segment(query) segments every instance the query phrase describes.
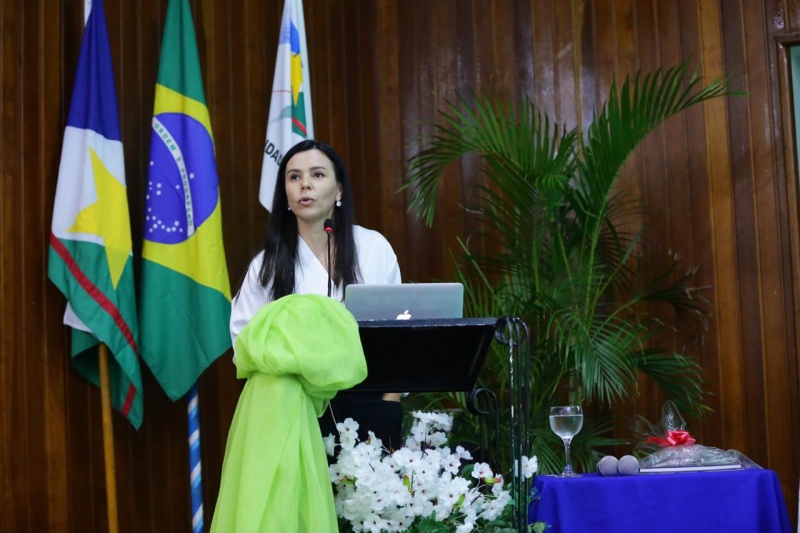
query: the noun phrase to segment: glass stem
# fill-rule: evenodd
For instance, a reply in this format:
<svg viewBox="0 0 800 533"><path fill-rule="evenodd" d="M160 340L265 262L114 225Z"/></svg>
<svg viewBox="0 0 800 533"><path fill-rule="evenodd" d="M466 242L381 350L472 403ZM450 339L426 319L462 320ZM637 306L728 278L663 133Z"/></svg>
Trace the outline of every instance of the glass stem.
<svg viewBox="0 0 800 533"><path fill-rule="evenodd" d="M565 464L564 474L573 474L572 470L570 456L570 450L571 438L564 438L565 453L566 459L566 466Z"/></svg>

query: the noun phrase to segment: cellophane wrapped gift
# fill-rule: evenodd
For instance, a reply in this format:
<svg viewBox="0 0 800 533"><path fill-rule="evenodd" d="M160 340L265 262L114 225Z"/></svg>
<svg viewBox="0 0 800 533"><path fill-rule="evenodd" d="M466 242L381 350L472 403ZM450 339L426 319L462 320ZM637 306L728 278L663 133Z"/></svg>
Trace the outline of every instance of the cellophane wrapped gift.
<svg viewBox="0 0 800 533"><path fill-rule="evenodd" d="M631 430L634 441L634 452L639 459L640 468L711 467L730 465L739 465L743 468L762 468L739 451L733 450L724 450L699 444L686 429L685 421L672 401L667 401L663 406L661 420L655 425L640 415L635 415L631 421Z"/></svg>

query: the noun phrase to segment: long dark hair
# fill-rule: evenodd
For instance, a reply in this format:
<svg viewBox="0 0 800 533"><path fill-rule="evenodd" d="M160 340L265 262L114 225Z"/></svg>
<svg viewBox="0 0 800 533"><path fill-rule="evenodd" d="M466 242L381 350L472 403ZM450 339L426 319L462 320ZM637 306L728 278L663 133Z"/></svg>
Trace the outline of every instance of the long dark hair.
<svg viewBox="0 0 800 533"><path fill-rule="evenodd" d="M288 201L285 186L286 167L290 159L297 153L315 149L324 153L332 162L336 180L341 189L341 207L335 207L333 216L335 249L334 270L331 274L336 286L358 283L359 275L354 234L354 212L352 191L348 172L341 158L331 146L317 140L305 140L295 145L284 154L279 167L264 248L264 257L259 275L260 284L265 287L271 282L270 296L274 300L295 292L295 269L298 259L298 229L296 215L287 209Z"/></svg>

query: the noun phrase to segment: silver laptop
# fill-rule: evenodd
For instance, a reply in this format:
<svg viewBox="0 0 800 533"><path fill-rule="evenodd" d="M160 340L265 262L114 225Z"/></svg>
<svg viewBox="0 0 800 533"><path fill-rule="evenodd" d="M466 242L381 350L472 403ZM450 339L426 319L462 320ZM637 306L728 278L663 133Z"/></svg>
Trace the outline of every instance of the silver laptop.
<svg viewBox="0 0 800 533"><path fill-rule="evenodd" d="M463 309L464 289L462 283L407 283L402 284L367 285L361 284L348 285L345 290L345 306L357 320L398 320L452 318L463 318Z"/></svg>

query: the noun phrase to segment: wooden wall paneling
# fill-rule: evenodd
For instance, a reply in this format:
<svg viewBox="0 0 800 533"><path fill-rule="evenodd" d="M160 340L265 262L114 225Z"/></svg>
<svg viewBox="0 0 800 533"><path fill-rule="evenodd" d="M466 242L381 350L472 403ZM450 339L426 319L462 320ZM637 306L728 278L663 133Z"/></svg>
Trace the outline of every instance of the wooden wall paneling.
<svg viewBox="0 0 800 533"><path fill-rule="evenodd" d="M443 108L446 101L455 102L457 98L456 92L458 84L458 57L457 11L464 8L456 2L436 2L431 7L429 16L432 24L430 51L433 84L424 90L422 98L425 103L425 115L429 124L440 121L437 110ZM451 254L460 255L456 237L463 236L464 224L463 200L465 193L459 165L454 161L447 169L445 173L442 191L443 202L437 218L436 231L426 231L430 236L431 253L426 254L429 263L433 262L432 271L423 281L455 281ZM496 68L511 78L514 74L514 62L508 60L506 54L514 56L513 33L509 30L505 39L495 39L496 46L501 47L496 63ZM500 11L508 22L508 28L513 28L513 17L508 17L510 11L504 3L498 3L492 7ZM433 133L429 126L425 134Z"/></svg>
<svg viewBox="0 0 800 533"><path fill-rule="evenodd" d="M424 16L431 21L426 44L431 84L422 86L420 96L421 119L425 121L422 131L426 139L430 139L434 132L433 125L441 121L439 110L443 109L447 102L456 102L457 72L456 60L458 51L455 44L458 39L456 31L456 10L463 8L453 1L433 4ZM434 227L424 229L427 246L428 270L421 281L454 281L454 270L450 253L459 254L456 237L463 235L464 223L463 205L460 200L464 195L464 188L458 163L453 161L445 171L440 192L437 199L437 218ZM513 78L514 72L504 55L510 53L509 39L493 37L494 56L493 67L502 79ZM491 12L485 13L495 20L492 31L494 36L498 17L504 17L509 10L505 2L491 4ZM508 30L508 37L512 37L512 32Z"/></svg>
<svg viewBox="0 0 800 533"><path fill-rule="evenodd" d="M398 196L387 186L384 178L403 167L403 140L400 130L400 116L401 82L399 72L399 50L397 22L398 17L397 4L391 0L378 0L374 5L374 21L367 26L373 28L370 37L374 51L372 66L374 71L372 91L375 95L375 115L369 131L374 132L372 145L376 155L376 189L378 193L370 199L370 204L374 202L383 206L382 213L370 210L372 222L379 216L385 231L385 235L392 245L400 263L400 270L404 279L408 279L410 273L407 266L406 257L399 231L399 223L391 224L387 215L389 211L398 212ZM361 206L367 202L365 198L360 198Z"/></svg>
<svg viewBox="0 0 800 533"><path fill-rule="evenodd" d="M691 224L692 217L690 176L687 155L688 148L685 135L687 116L687 112L682 112L664 124L660 141L665 164L662 178L669 198L668 222L664 229L664 237L655 249L657 259L666 258L672 251L682 259L677 275L681 275L696 264L692 248L689 244L694 241ZM679 13L677 0L670 3L659 3L654 10L659 23L659 31L657 39L658 63L652 67L664 66L669 67L687 61L694 61L692 67L697 67L697 60L682 55L681 42L681 33L682 23ZM691 356L697 356L701 346L691 340L696 333L683 329L675 333L671 343L665 344L669 348L686 352ZM679 319L673 309L669 308L662 314L669 322L674 323ZM646 37L640 33L640 47ZM686 29L697 32L696 25ZM652 201L657 204L657 196Z"/></svg>
<svg viewBox="0 0 800 533"><path fill-rule="evenodd" d="M594 101L591 109L599 109L609 91L614 74L617 70L616 41L616 31L613 13L609 5L591 4L591 14L594 31L592 45L595 52L595 61L594 65L595 77L595 83L593 87L585 86L584 90L593 93Z"/></svg>
<svg viewBox="0 0 800 533"><path fill-rule="evenodd" d="M773 19L773 22L779 22L785 24L785 31L790 32L796 32L800 31L800 3L790 0L785 0L779 4L781 4L780 14L785 16L785 19L782 17L778 19Z"/></svg>
<svg viewBox="0 0 800 533"><path fill-rule="evenodd" d="M330 75L326 52L330 29L326 14L327 3L316 3L304 2L306 33L309 59L312 99L314 114L314 130L315 138L332 145L330 125L326 115L332 104L329 88L329 81ZM277 45L277 33L274 40ZM270 76L270 88L272 79ZM272 69L274 73L274 62Z"/></svg>
<svg viewBox="0 0 800 533"><path fill-rule="evenodd" d="M530 2L532 30L529 46L531 51L531 64L533 72L532 81L529 94L538 108L553 121L559 120L558 105L558 87L559 81L557 77L556 61L558 54L558 46L555 26L550 18L556 9L556 4L561 5L565 2L551 2L534 1Z"/></svg>
<svg viewBox="0 0 800 533"><path fill-rule="evenodd" d="M729 99L729 133L734 156L732 169L734 218L737 224L735 232L740 298L737 304L742 319L741 328L742 344L740 386L747 391L749 397L763 399L763 369L760 363L763 348L759 326L763 318L761 314L761 296L758 285L759 265L756 237L756 217L753 193L753 168L752 153L745 148L753 146L750 137L751 122L749 101L745 98ZM743 25L741 6L723 5L721 6L722 34L725 52L724 60L726 72L740 72L750 88L758 90L757 83L750 81L742 37ZM767 458L761 437L766 430L761 409L762 402L744 401L747 424L743 426L745 440L744 449L757 462L762 462Z"/></svg>
<svg viewBox="0 0 800 533"><path fill-rule="evenodd" d="M139 192L141 180L137 172L140 168L138 144L136 138L143 128L143 114L139 111L141 86L136 64L139 52L138 13L135 6L111 2L104 2L114 73L121 139L123 146L125 165L125 177L128 197L133 256L138 255L141 245L140 237L142 220L139 216L141 209ZM117 493L117 520L122 523L133 523L137 516L134 507L135 500L130 496L137 494L128 489L138 481L132 461L135 451L128 437L128 422L118 416L113 416L115 460L115 486ZM148 413L145 408L145 420Z"/></svg>
<svg viewBox="0 0 800 533"><path fill-rule="evenodd" d="M515 92L518 67L530 70L533 48L531 39L521 42L514 26L515 10L509 2L472 1L471 5L457 2L452 16L450 32L447 36L455 61L440 61L440 68L437 78L446 82L437 84L436 97L425 109L424 119L427 124L442 124L438 110L443 109L446 100L463 107L458 101L458 95L471 106L477 95L503 95L506 89L512 96ZM479 188L492 185L479 167L479 158L472 154L450 164L443 178L437 203L435 225L427 232L432 247L440 252L437 263L429 265L428 278L453 280L454 272L451 255L457 258L463 254L456 239L460 238L467 243L471 253L485 254L487 239L478 216L473 211L479 204L482 195ZM502 25L507 20L507 35L502 38L498 35L498 25ZM425 129L425 135L433 135L433 129ZM526 7L524 3L517 3L517 8ZM444 25L444 20L440 19L439 25ZM443 42L436 47L445 46Z"/></svg>
<svg viewBox="0 0 800 533"><path fill-rule="evenodd" d="M344 32L349 30L346 21L346 9L341 0L334 0L326 3L325 9L317 12L314 22L316 29L323 25L324 45L318 42L314 60L323 65L322 89L326 94L326 105L318 115L324 125L324 137L317 135L321 139L326 139L342 156L347 162L351 153L349 146L349 133L351 126L349 114L349 103L346 97L349 79L348 63L344 46Z"/></svg>
<svg viewBox="0 0 800 533"><path fill-rule="evenodd" d="M368 228L379 230L392 242L395 236L388 234L396 230L397 225L384 225L383 220L383 212L389 208L374 200L381 197L384 180L380 170L380 160L381 130L376 111L388 91L376 65L387 58L376 58L376 6L373 1L360 4L359 9L351 11L350 16L352 28L347 32L350 60L354 65L357 74L349 82L354 94L356 102L352 104L358 119L355 126L355 131L351 131L352 148L357 156L348 163L353 183L353 192L356 204L356 219L358 223ZM380 92L376 91L379 86Z"/></svg>
<svg viewBox="0 0 800 533"><path fill-rule="evenodd" d="M593 16L599 32L589 46L601 54L595 57L595 61L601 61L606 65L602 71L598 66L595 84L585 86L584 91L595 89L591 106L585 110L584 126L588 126L589 122L607 100L612 82L619 88L627 76L633 76L639 68L648 68L641 64L652 60L652 44L643 43L639 49L639 34L649 32L653 35L658 35L657 20L653 18L646 18L627 2L619 1L596 6ZM647 137L637 150L632 153L621 172L614 189L629 195L626 201L648 202L644 195L648 187L657 186L660 181L657 176L650 176L651 168L659 169L657 132ZM648 399L655 390L641 374L638 378L640 390L639 397L630 402L617 402L613 408L617 438L630 439L629 420L632 414L646 412L651 403ZM626 214L617 221L619 228L632 235L644 224L650 222L651 214L643 215L633 211ZM617 453L629 453L629 447L622 447Z"/></svg>
<svg viewBox="0 0 800 533"><path fill-rule="evenodd" d="M779 101L774 110L776 123L781 125L776 131L776 146L783 146L783 157L777 160L778 167L783 169L783 180L779 180L778 185L786 207L783 211L785 220L781 225L786 227L790 244L785 279L791 280L791 290L786 290L786 311L787 319L786 345L789 352L787 378L790 382L788 420L800 420L800 364L798 364L798 348L797 323L800 282L800 270L797 266L800 262L800 228L798 222L798 170L796 148L796 137L793 113L792 85L788 54L788 46L791 41L777 38L774 45L775 51L770 57L771 78L773 82L773 101ZM790 454L796 474L788 479L796 479L800 470L800 448L794 446ZM800 442L800 427L793 425L789 437L792 443ZM768 10L765 20L776 20ZM789 512L794 515L792 504Z"/></svg>
<svg viewBox="0 0 800 533"><path fill-rule="evenodd" d="M15 318L22 335L17 355L25 358L26 408L29 416L44 419L45 412L44 403L45 392L42 368L45 361L39 326L41 313L37 308L41 297L39 290L44 271L43 262L37 249L44 236L42 228L44 222L40 214L41 205L42 155L36 148L40 143L40 126L43 122L41 96L43 62L42 57L43 45L41 5L23 10L26 21L35 21L39 23L34 26L28 23L23 35L23 65L29 55L34 59L22 69L22 108L23 118L21 132L23 147L22 152L22 173L30 178L22 180L20 194L20 232L18 236L23 243L19 265L21 269L18 282L21 286L22 304ZM28 474L37 485L47 478L47 463L36 459L45 456L46 451L45 424L26 425L24 433L29 449ZM29 496L30 505L44 512L31 513L31 524L33 528L47 529L48 515L48 492L45 486L39 485Z"/></svg>
<svg viewBox="0 0 800 533"><path fill-rule="evenodd" d="M473 101L473 96L480 88L474 83L477 75L474 59L474 50L481 43L477 39L473 22L473 8L463 8L463 3L459 3L454 22L457 37L454 44L456 51L455 91L468 102ZM455 165L461 182L461 194L460 203L465 208L463 216L464 224L462 236L468 244L470 252L476 254L485 254L485 239L480 218L472 212L480 197L479 186L485 185L487 180L478 169L478 158L474 155L468 155ZM528 69L532 68L533 62L529 59L534 53L532 31L528 31L528 38L517 47L522 55L520 60L526 62ZM440 117L436 115L435 120L440 122ZM527 15L529 21L531 15Z"/></svg>
<svg viewBox="0 0 800 533"><path fill-rule="evenodd" d="M69 531L97 531L97 527L107 527L104 472L102 459L103 455L102 434L100 419L100 399L95 387L81 377L73 368L67 372L68 442L69 468L68 474L69 520ZM69 357L69 333L65 332L65 357ZM119 422L120 416L113 416L114 424ZM60 322L53 327L63 327Z"/></svg>
<svg viewBox="0 0 800 533"><path fill-rule="evenodd" d="M669 241L659 247L659 252L664 258L670 253L676 253L680 260L677 274L681 275L693 268L697 269L693 282L694 287L707 287L713 284L710 277L712 261L709 253L707 223L698 231L697 219L707 216L708 197L707 178L704 163L699 160L705 157L703 113L703 106L693 106L666 123L664 129L664 145L666 168L665 180L670 191L670 211ZM669 66L688 61L693 68L700 68L700 56L698 12L696 1L684 7L679 0L668 4L659 3L655 11L660 23L659 64ZM714 349L706 350L714 337L703 330L678 326L672 347L692 357L703 367L705 351L715 353ZM714 444L703 435L704 423L693 418L688 423L689 428L697 437L699 442ZM717 400L713 393L705 395L704 401L705 405L712 405ZM670 308L668 320L677 319L676 315ZM715 414L710 412L704 419L714 419ZM695 243L706 238L705 244L699 246ZM706 296L704 291L696 296L702 298ZM712 385L708 390L713 391L718 390Z"/></svg>
<svg viewBox="0 0 800 533"><path fill-rule="evenodd" d="M245 220L235 219L233 224L227 224L229 238L225 241L227 246L231 243L239 249L244 248L244 262L228 257L228 264L233 282L232 291L238 290L238 281L264 237L266 224L266 211L258 201L267 123L267 112L271 95L271 77L266 85L268 77L263 51L267 47L261 36L269 35L259 22L266 8L265 3L252 0L247 0L243 9L234 11L233 16L239 14L233 25L243 29L233 51L234 57L241 57L241 62L237 62L238 70L236 76L239 95L235 108L240 126L240 138L231 148L235 152L238 165L236 173L226 179L225 197L222 204L226 218L242 211L246 214ZM248 209L235 208L233 197L247 199ZM272 54L274 63L278 38L274 38ZM279 22L272 24L276 36L279 29Z"/></svg>
<svg viewBox="0 0 800 533"><path fill-rule="evenodd" d="M22 134L24 114L22 94L25 88L23 63L24 53L24 33L19 23L22 19L22 2L5 2L2 9L6 26L3 33L3 127L2 150L3 165L2 188L2 237L4 243L15 243L18 250L19 237L22 232L22 201L23 187L21 178L24 168L22 148L18 141ZM19 325L17 312L3 312L0 330L4 363L4 372L8 385L3 404L13 407L6 421L6 430L9 437L17 444L9 448L7 470L10 479L9 506L9 527L20 528L30 528L33 522L30 506L31 493L35 480L28 473L29 464L33 459L29 454L26 421L29 412L25 380L27 376L27 359L21 351L23 344L23 332ZM5 252L0 260L0 276L6 309L18 310L23 308L23 294L21 281L23 276L21 253L12 254Z"/></svg>
<svg viewBox="0 0 800 533"><path fill-rule="evenodd" d="M533 19L534 7L531 2L514 2L512 9L512 29L513 47L515 55L514 66L516 85L515 89L518 95L532 98L534 93L535 74L536 64L534 58L536 51L534 47L535 40ZM459 37L457 32L454 45L458 46Z"/></svg>
<svg viewBox="0 0 800 533"><path fill-rule="evenodd" d="M581 106L575 104L580 101L577 96L581 89L579 64L576 60L582 51L580 47L580 35L575 33L583 23L580 12L586 6L578 6L573 2L563 2L556 1L553 6L552 23L555 28L553 46L552 67L555 71L556 92L555 105L556 115L550 115L569 128L578 127L580 120Z"/></svg>
<svg viewBox="0 0 800 533"><path fill-rule="evenodd" d="M580 89L576 104L580 109L580 127L585 130L590 122L596 105L596 101L594 89L596 85L596 63L597 59L594 38L596 34L595 22L593 12L585 3L578 0L573 0L573 6L572 10L574 19L573 25L578 49L576 59L576 69L580 74L578 81Z"/></svg>
<svg viewBox="0 0 800 533"><path fill-rule="evenodd" d="M13 2L0 3L0 119L2 123L0 130L0 223L0 241L5 249L11 241L14 231L12 205L10 201L13 184L11 173L13 167L9 162L14 149L12 143L13 111L15 92L12 83L16 63L14 59L16 52L15 16L18 5ZM4 511L0 517L0 530L9 531L14 527L17 511L14 498L14 487L12 473L13 464L12 427L13 410L8 407L0 411L0 502ZM5 310L0 316L0 406L14 406L14 390L11 364L14 348L10 338L6 336L12 325L12 314ZM0 288L4 295L12 280L6 252L0 259Z"/></svg>
<svg viewBox="0 0 800 533"><path fill-rule="evenodd" d="M375 56L379 100L375 103L380 115L376 133L381 145L378 152L380 173L380 194L376 199L379 205L381 224L397 255L403 281L421 280L418 258L425 254L421 250L423 242L414 240L415 232L419 231L419 222L413 214L407 213L409 190L400 191L409 154L416 150L417 141L414 137L414 118L409 119L408 108L416 105L417 80L419 73L409 68L417 54L414 39L419 30L416 25L414 4L399 6L381 5L376 14L376 37L377 48Z"/></svg>
<svg viewBox="0 0 800 533"><path fill-rule="evenodd" d="M688 162L688 149L685 132L689 116L686 111L664 124L661 148L664 154L665 172L663 177L670 199L669 216L669 224L665 231L668 238L658 249L659 255L665 258L672 250L681 257L680 275L697 264L691 245L687 245L695 240L691 224L693 214L692 210L691 175ZM684 26L690 32L697 33L697 25L686 25L678 6L678 0L668 3L658 3L654 10L659 26L657 53L658 62L653 68L674 66L687 61L693 61L692 66L697 67L696 55L683 53L681 40ZM692 333L678 331L671 347L680 350L687 350L690 355L697 356L701 346L691 341ZM639 45L643 46L646 36L640 33ZM670 308L669 319L674 320L678 318Z"/></svg>
<svg viewBox="0 0 800 533"><path fill-rule="evenodd" d="M45 324L56 323L61 318L63 310L58 299L54 300L52 296L58 292L47 278L47 255L42 253L49 239L51 214L55 193L53 177L58 174L61 143L61 132L57 126L63 113L63 101L53 96L61 94L61 28L62 14L60 9L42 9L40 58L42 62L41 71L41 89L38 97L42 109L41 120L38 125L40 136L35 149L39 154L38 199L32 200L31 205L36 206L41 223L37 235L31 244L37 252L38 276L31 281L37 284L35 307L40 311L32 315L36 319L32 333L40 339L39 349L42 353L42 373L44 391L45 453L47 476L45 483L47 491L47 530L52 531L66 531L68 524L68 465L65 390L65 373L69 370L67 359L62 356L63 336L62 331L46 328Z"/></svg>
<svg viewBox="0 0 800 533"><path fill-rule="evenodd" d="M357 223L369 227L362 214L368 209L367 194L363 191L368 190L374 178L364 169L369 159L364 150L364 139L367 119L364 114L363 88L365 83L371 82L365 66L371 64L371 57L366 51L371 49L368 44L366 49L362 49L362 21L365 15L361 9L345 8L338 30L341 34L343 50L343 59L345 66L344 81L346 88L347 108L347 144L348 152L346 163L351 182Z"/></svg>
<svg viewBox="0 0 800 533"><path fill-rule="evenodd" d="M425 236L420 222L413 213L405 213L410 191L396 193L399 186L398 174L402 172L409 157L423 147L418 138L422 135L420 87L430 88L429 69L424 42L428 31L427 20L419 20L418 10L420 2L388 2L379 9L379 31L375 34L380 47L386 47L382 54L390 54L380 63L385 74L376 77L379 83L383 76L389 74L391 82L385 103L381 105L381 113L388 119L391 115L396 119L391 122L382 120L378 132L383 139L385 147L382 152L386 164L381 171L382 188L380 202L383 206L382 223L390 226L391 216L401 216L403 228L397 228L388 236L400 263L400 271L404 281L422 281L424 265L417 258L427 254ZM413 76L409 75L410 65L417 65L420 71Z"/></svg>
<svg viewBox="0 0 800 533"><path fill-rule="evenodd" d="M766 430L762 437L765 443L767 464L773 464L781 479L796 478L797 471L792 461L775 461L776 457L790 457L796 446L791 443L790 433L780 431L791 412L789 358L795 356L794 351L788 349L786 333L787 327L786 296L790 291L791 276L785 276L790 256L786 232L782 230L781 213L785 213L785 197L779 187L779 175L776 163L779 156L779 147L774 134L778 126L773 120L772 110L780 107L780 102L773 99L769 69L772 48L767 40L764 6L751 2L744 5L744 19L746 23L748 71L749 78L760 81L749 97L754 104L751 108L754 167L754 193L758 218L758 240L761 250L759 279L761 283L762 305L764 311L762 363L764 367L765 417Z"/></svg>
<svg viewBox="0 0 800 533"><path fill-rule="evenodd" d="M362 3L355 8L345 1L333 31L341 39L341 65L335 68L341 71L344 86L343 95L344 103L337 106L344 114L343 121L345 142L341 145L346 149L344 155L351 182L357 224L376 230L386 235L386 228L381 224L380 213L385 207L369 200L380 194L381 178L377 172L377 155L375 147L379 139L372 111L379 96L374 92L373 51L374 36L372 25L374 18L372 2Z"/></svg>
<svg viewBox="0 0 800 533"><path fill-rule="evenodd" d="M787 357L785 378L788 382L786 411L776 416L777 420L800 420L800 392L798 385L800 378L798 371L797 305L799 284L797 266L800 262L800 232L798 228L798 205L796 139L793 111L791 72L788 55L788 46L797 42L796 36L774 36L781 33L782 27L777 24L781 19L772 12L773 6L767 5L764 19L773 23L772 27L767 27L767 41L765 48L768 54L771 88L773 120L775 124L773 150L776 160L778 178L776 184L778 200L777 205L783 237L789 242L782 256L783 277L790 286L782 290L786 320L783 335ZM794 495L800 470L800 449L794 444L800 440L800 427L793 425L789 431L782 434L790 444L790 449L770 453L770 462L782 462L787 471L780 477L791 516L797 515L797 499ZM767 379L771 386L772 377L768 375ZM770 431L770 435L776 435L777 431ZM772 447L772 438L768 442Z"/></svg>
<svg viewBox="0 0 800 533"><path fill-rule="evenodd" d="M517 73L519 69L515 35L518 31L515 26L516 16L515 2L491 2L491 33L490 37L493 44L493 57L491 67L492 72L489 87L493 90L501 90L514 94L519 88Z"/></svg>
<svg viewBox="0 0 800 533"><path fill-rule="evenodd" d="M383 123L384 133L388 129L397 129L395 136L399 152L389 156L392 163L382 174L383 179L387 179L387 186L393 183L387 177L396 176L398 169L405 168L407 159L422 148L419 138L423 135L423 118L420 108L419 95L421 88L430 88L429 64L426 60L427 50L423 44L429 31L425 18L420 19L420 2L414 0L395 7L395 21L391 30L396 39L396 74L398 82L397 119L394 123ZM414 216L405 217L404 231L391 242L399 261L404 281L423 281L427 272L427 266L417 259L427 253L424 228L421 221ZM410 191L405 191L399 196L387 188L383 193L382 204L388 207L386 214L390 216L394 212L404 212L410 197ZM385 17L390 12L386 8Z"/></svg>
<svg viewBox="0 0 800 533"><path fill-rule="evenodd" d="M607 99L612 83L616 83L618 91L628 75L632 78L640 67L640 58L637 54L638 49L635 31L635 17L632 6L628 0L615 0L615 2L602 6L598 9L611 11L602 17L610 19L609 30L614 32L604 37L609 39L608 53L614 59L604 77L605 90L597 95L601 103ZM652 167L664 166L646 164L641 147L631 154L615 186L616 191L622 190L636 198L645 198L644 182L658 183L663 181L657 176L650 180L648 174ZM635 227L639 227L646 221L658 224L658 213L644 217L637 214L631 214L625 217L625 223L631 224ZM641 145L658 161L657 147L660 131L656 130Z"/></svg>
<svg viewBox="0 0 800 533"><path fill-rule="evenodd" d="M698 296L708 299L709 322L707 330L698 349L698 362L704 370L703 375L709 391L720 391L718 336L717 338L718 317L714 308L713 286L715 285L713 243L713 227L710 208L711 204L706 139L706 104L687 109L682 134L685 139L687 174L689 189L689 207L692 241L685 244L680 250L693 258L690 264L697 267L696 286L705 288ZM702 34L700 24L700 7L694 0L679 0L681 57L696 62L699 74L707 81L714 79L708 72L702 71ZM723 430L722 423L709 421L720 415L721 400L718 394L709 394L704 401L712 409L701 424L692 423L692 431L697 433L700 442L721 443Z"/></svg>
<svg viewBox="0 0 800 533"><path fill-rule="evenodd" d="M649 134L634 155L635 171L640 175L632 177L638 184L640 198L644 204L644 213L632 218L638 227L645 227L649 236L645 252L645 270L649 279L659 274L671 251L680 251L674 247L682 244L672 242L671 228L674 218L672 205L684 203L682 196L676 196L672 189L673 185L686 179L683 175L670 172L666 149L667 127L681 124L682 114L671 119ZM635 72L650 73L661 67L668 68L678 63L667 63L662 56L663 49L676 48L674 31L671 35L665 26L670 20L661 17L662 13L654 3L637 3L634 14L628 15L626 10L621 12L622 22L630 18L636 32L632 39L632 44L638 52L635 63L629 63L623 70L633 79ZM648 380L636 404L638 412L659 413L665 399L661 389ZM649 313L673 324L676 317L671 307L652 302L647 305ZM653 339L653 344L668 350L675 350L675 337L672 331L663 331ZM664 6L664 10L677 14L671 6ZM624 75L621 71L617 77L621 81ZM683 156L679 151L677 160ZM626 191L630 188L623 186Z"/></svg>
<svg viewBox="0 0 800 533"><path fill-rule="evenodd" d="M714 277L713 302L718 331L717 341L720 355L718 368L705 371L719 374L719 391L721 403L718 414L724 447L745 450L745 429L740 414L744 412L744 398L742 392L742 340L739 325L741 321L738 292L738 271L736 259L736 231L734 203L731 179L732 172L731 147L728 142L728 100L712 100L703 104L705 110L706 134L705 144L708 157L708 171L710 182L710 203L708 207L711 217ZM718 5L710 0L701 0L700 11L700 30L703 49L702 60L703 75L707 79L715 79L724 75L720 10Z"/></svg>
<svg viewBox="0 0 800 533"><path fill-rule="evenodd" d="M323 112L330 115L337 146L341 147L352 179L359 174L353 174L363 163L360 152L358 148L361 124L359 112L360 104L357 98L361 61L366 58L356 46L359 22L359 18L353 5L345 0L331 2L326 16L330 30L330 40L326 45L327 58L333 81L333 95L335 102L332 108Z"/></svg>

